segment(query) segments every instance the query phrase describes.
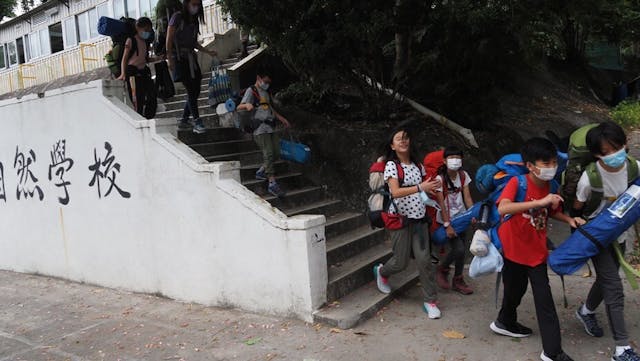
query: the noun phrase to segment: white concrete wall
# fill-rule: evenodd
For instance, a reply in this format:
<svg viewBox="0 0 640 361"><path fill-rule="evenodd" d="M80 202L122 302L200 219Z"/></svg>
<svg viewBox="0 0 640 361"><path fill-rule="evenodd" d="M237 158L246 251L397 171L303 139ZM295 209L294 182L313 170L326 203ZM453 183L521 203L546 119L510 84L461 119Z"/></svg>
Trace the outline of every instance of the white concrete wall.
<svg viewBox="0 0 640 361"><path fill-rule="evenodd" d="M294 316L311 321L311 313L325 301L327 281L324 234L324 216L301 216L289 218L239 184L239 163L231 162L210 164L170 134L156 134L154 122L141 118L114 97L104 96L102 83L97 81L47 92L43 98L33 96L0 102L0 161L3 165L6 201L0 199L0 268L14 271L49 275L106 286L151 293L157 292L172 298L212 305L240 307L246 310ZM120 172L116 172L116 184L132 195L124 199L115 190L105 197L109 182L106 178L101 180L102 199L98 197L97 187L88 186L94 173L87 168L94 163L94 147L99 158L106 159L105 140L112 145L116 163L120 163ZM14 165L17 145L19 152L35 151L36 159L29 167L44 195L44 199L16 197L19 178ZM61 139L66 140L66 157L73 159L73 166L63 176L69 183L69 204L63 205L57 200L65 192L48 178L52 146ZM30 179L26 185L31 189L34 184Z"/></svg>

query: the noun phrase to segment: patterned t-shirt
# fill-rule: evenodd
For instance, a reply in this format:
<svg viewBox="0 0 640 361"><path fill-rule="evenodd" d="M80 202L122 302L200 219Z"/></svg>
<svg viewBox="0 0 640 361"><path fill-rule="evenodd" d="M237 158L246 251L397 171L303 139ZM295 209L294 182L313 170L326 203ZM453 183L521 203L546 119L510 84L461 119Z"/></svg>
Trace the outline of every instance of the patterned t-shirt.
<svg viewBox="0 0 640 361"><path fill-rule="evenodd" d="M425 217L426 213L426 207L422 202L418 193L415 193L401 198L393 199L399 209L398 213L411 219L421 219ZM426 173L424 168L421 164L419 167L414 164L400 164L404 172L404 183L399 185L402 187L416 186L421 183ZM384 172L384 179L387 183L389 178L393 178L398 179L397 164L393 161L387 161ZM396 213L396 210L392 203L389 210L392 213Z"/></svg>

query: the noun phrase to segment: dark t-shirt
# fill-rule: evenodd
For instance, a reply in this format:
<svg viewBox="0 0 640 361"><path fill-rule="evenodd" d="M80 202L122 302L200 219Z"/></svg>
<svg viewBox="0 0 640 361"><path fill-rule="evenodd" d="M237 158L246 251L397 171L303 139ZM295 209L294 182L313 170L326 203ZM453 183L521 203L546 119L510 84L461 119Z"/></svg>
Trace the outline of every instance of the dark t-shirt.
<svg viewBox="0 0 640 361"><path fill-rule="evenodd" d="M194 21L196 22L190 23L184 20L181 12L176 12L171 18L168 25L176 27L175 34L174 43L175 41L174 48L177 49L195 49L197 44L197 40L199 29L199 24L197 20Z"/></svg>

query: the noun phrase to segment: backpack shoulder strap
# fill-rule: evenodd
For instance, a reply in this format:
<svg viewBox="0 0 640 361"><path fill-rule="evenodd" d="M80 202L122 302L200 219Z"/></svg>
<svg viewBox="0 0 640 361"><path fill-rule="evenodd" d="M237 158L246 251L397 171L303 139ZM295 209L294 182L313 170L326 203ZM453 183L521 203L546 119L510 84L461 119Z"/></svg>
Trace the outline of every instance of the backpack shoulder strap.
<svg viewBox="0 0 640 361"><path fill-rule="evenodd" d="M527 183L526 174L522 174L517 176L518 186L517 192L516 193L515 202L524 202L525 200L527 189Z"/></svg>
<svg viewBox="0 0 640 361"><path fill-rule="evenodd" d="M585 167L585 171L587 174L589 181L589 183L592 189L602 190L603 185L602 180L600 173L597 168L596 162L592 162Z"/></svg>
<svg viewBox="0 0 640 361"><path fill-rule="evenodd" d="M550 193L555 194L557 194L560 187L559 183L554 179L550 181Z"/></svg>
<svg viewBox="0 0 640 361"><path fill-rule="evenodd" d="M394 162L396 165L398 177L399 186L402 187L404 183L404 171L399 161L395 161L394 159Z"/></svg>
<svg viewBox="0 0 640 361"><path fill-rule="evenodd" d="M627 176L628 184L631 184L638 176L639 171L637 161L635 158L630 155L627 155L628 166L627 167Z"/></svg>

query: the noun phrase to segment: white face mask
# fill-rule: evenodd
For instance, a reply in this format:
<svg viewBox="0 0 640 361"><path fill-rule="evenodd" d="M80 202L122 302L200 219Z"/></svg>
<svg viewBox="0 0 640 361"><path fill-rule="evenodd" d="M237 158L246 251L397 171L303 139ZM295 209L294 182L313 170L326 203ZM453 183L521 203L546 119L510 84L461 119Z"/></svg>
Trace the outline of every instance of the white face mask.
<svg viewBox="0 0 640 361"><path fill-rule="evenodd" d="M557 171L558 167L557 166L555 167L547 168L535 167L541 172L537 175L536 175L539 179L545 181L549 181L555 178Z"/></svg>
<svg viewBox="0 0 640 361"><path fill-rule="evenodd" d="M455 158L451 158L446 160L448 170L456 171L459 170L462 166L462 159Z"/></svg>

